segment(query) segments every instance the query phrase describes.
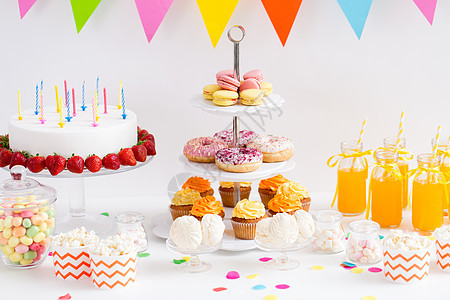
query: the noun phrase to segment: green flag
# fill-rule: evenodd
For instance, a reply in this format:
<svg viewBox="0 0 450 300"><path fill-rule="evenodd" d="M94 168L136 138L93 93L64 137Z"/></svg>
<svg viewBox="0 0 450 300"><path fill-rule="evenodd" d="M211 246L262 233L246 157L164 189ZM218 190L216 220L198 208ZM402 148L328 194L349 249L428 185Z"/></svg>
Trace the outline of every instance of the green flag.
<svg viewBox="0 0 450 300"><path fill-rule="evenodd" d="M102 0L71 0L71 3L74 17L77 29L78 34L79 33L95 10L101 1Z"/></svg>

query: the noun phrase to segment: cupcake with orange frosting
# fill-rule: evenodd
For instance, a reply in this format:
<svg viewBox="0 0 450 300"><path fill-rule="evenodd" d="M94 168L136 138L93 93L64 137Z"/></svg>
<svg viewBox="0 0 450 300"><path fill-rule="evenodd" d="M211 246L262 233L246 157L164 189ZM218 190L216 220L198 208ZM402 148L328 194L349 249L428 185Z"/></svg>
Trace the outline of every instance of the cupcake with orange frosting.
<svg viewBox="0 0 450 300"><path fill-rule="evenodd" d="M184 189L189 188L196 191L200 193L201 197L211 196L214 194L214 190L211 188L210 181L201 177L196 176L192 176L183 184L182 188Z"/></svg>
<svg viewBox="0 0 450 300"><path fill-rule="evenodd" d="M169 207L173 220L177 218L185 215L189 215L190 211L192 208L194 202L202 198L199 192L196 191L189 188L185 188L187 189L182 189L176 193L171 201L171 205Z"/></svg>
<svg viewBox="0 0 450 300"><path fill-rule="evenodd" d="M218 188L222 200L223 206L228 207L234 207L234 182L222 182L221 180L220 184L219 189ZM240 182L240 200L244 199L248 199L251 191L251 182Z"/></svg>
<svg viewBox="0 0 450 300"><path fill-rule="evenodd" d="M288 182L283 184L278 188L277 193L278 194L284 194L286 197L291 198L295 198L295 197L299 198L302 204L302 209L306 211L309 211L310 203L311 203L311 199L308 192L304 186L299 184L299 183L291 181Z"/></svg>
<svg viewBox="0 0 450 300"><path fill-rule="evenodd" d="M263 203L266 208L268 208L268 203L276 194L279 187L283 184L287 182L289 182L289 180L279 174L273 177L261 180L260 182L258 191L260 195L262 203Z"/></svg>
<svg viewBox="0 0 450 300"><path fill-rule="evenodd" d="M193 206L190 212L190 215L195 217L196 218L201 221L204 215L209 214L213 214L221 216L224 219L225 215L224 209L221 203L214 198L216 197L210 196L206 196L194 202Z"/></svg>
<svg viewBox="0 0 450 300"><path fill-rule="evenodd" d="M282 193L278 194L276 194L275 197L270 200L268 204L268 211L270 216L274 216L278 213L288 213L292 215L298 210L300 210L303 208L302 203L300 198L292 194L288 195L286 195Z"/></svg>
<svg viewBox="0 0 450 300"><path fill-rule="evenodd" d="M252 201L247 199L243 199L237 203L233 210L232 215L231 222L233 227L234 233L236 238L247 240L251 240L255 238L256 232L256 226L259 221L267 217L264 206L261 202L257 201Z"/></svg>

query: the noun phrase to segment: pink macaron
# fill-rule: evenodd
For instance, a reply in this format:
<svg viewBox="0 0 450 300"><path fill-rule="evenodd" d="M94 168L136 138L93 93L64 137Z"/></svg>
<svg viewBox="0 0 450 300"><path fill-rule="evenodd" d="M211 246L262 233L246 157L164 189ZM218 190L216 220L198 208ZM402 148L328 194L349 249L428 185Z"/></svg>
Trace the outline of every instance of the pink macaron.
<svg viewBox="0 0 450 300"><path fill-rule="evenodd" d="M240 85L239 90L241 91L249 89L257 89L261 90L261 85L259 81L253 78L251 78L244 80Z"/></svg>
<svg viewBox="0 0 450 300"><path fill-rule="evenodd" d="M233 77L233 70L225 70L218 72L216 75L216 80L220 79L221 76L225 75Z"/></svg>
<svg viewBox="0 0 450 300"><path fill-rule="evenodd" d="M232 91L237 91L240 85L240 82L232 77L233 76L223 75L217 81L217 83L221 88Z"/></svg>
<svg viewBox="0 0 450 300"><path fill-rule="evenodd" d="M258 69L256 69L251 71L250 71L244 74L243 77L244 80L248 79L253 78L259 81L260 82L264 81L264 77L262 71Z"/></svg>

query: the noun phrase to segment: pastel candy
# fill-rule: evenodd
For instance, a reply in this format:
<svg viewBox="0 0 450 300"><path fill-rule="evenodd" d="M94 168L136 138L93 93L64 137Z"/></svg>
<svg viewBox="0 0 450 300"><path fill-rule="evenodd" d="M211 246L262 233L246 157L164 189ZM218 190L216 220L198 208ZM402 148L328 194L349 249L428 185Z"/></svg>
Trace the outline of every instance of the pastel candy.
<svg viewBox="0 0 450 300"><path fill-rule="evenodd" d="M32 243L29 248L30 248L30 250L38 251L41 247L38 243Z"/></svg>
<svg viewBox="0 0 450 300"><path fill-rule="evenodd" d="M45 223L41 223L43 224L39 225L39 229L41 232L45 232L46 231L48 226L47 223L43 222Z"/></svg>
<svg viewBox="0 0 450 300"><path fill-rule="evenodd" d="M2 251L5 256L8 256L12 254L13 252L14 254L14 248L9 246L10 245L6 245L2 247Z"/></svg>
<svg viewBox="0 0 450 300"><path fill-rule="evenodd" d="M18 227L22 225L22 219L23 221L22 217L18 216L16 217L14 217L12 221L12 225L15 227Z"/></svg>
<svg viewBox="0 0 450 300"><path fill-rule="evenodd" d="M0 231L3 231L4 227L5 229L4 224L4 219L0 219Z"/></svg>
<svg viewBox="0 0 450 300"><path fill-rule="evenodd" d="M12 232L12 235L15 237L21 237L25 235L26 233L26 228L25 228L21 226L19 227L15 227Z"/></svg>
<svg viewBox="0 0 450 300"><path fill-rule="evenodd" d="M20 244L15 247L15 252L22 254L27 253L25 252L29 251L29 247L23 244Z"/></svg>
<svg viewBox="0 0 450 300"><path fill-rule="evenodd" d="M25 218L22 223L25 228L28 228L32 226L32 223L30 219L29 218Z"/></svg>
<svg viewBox="0 0 450 300"><path fill-rule="evenodd" d="M40 255L45 254L47 249L45 246L41 246L39 249L38 251L37 249L37 254Z"/></svg>
<svg viewBox="0 0 450 300"><path fill-rule="evenodd" d="M11 216L7 216L4 220L4 227L6 228L10 228L12 227L12 223L13 217Z"/></svg>
<svg viewBox="0 0 450 300"><path fill-rule="evenodd" d="M5 210L5 215L8 216L12 216L13 214L13 212L9 210L7 210L6 212Z"/></svg>
<svg viewBox="0 0 450 300"><path fill-rule="evenodd" d="M42 241L46 238L45 234L42 232L40 232L36 234L33 238L34 242L39 243Z"/></svg>
<svg viewBox="0 0 450 300"><path fill-rule="evenodd" d="M15 252L13 252L9 257L10 260L15 263L18 262L20 262L24 256L25 255Z"/></svg>
<svg viewBox="0 0 450 300"><path fill-rule="evenodd" d="M32 250L31 250L27 251L27 252L23 254L23 258L28 260L32 260L37 257L37 252Z"/></svg>
<svg viewBox="0 0 450 300"><path fill-rule="evenodd" d="M35 214L32 211L28 210L23 210L25 211L22 211L20 215L21 215L22 218L29 218L33 216Z"/></svg>
<svg viewBox="0 0 450 300"><path fill-rule="evenodd" d="M2 233L0 233L0 245L2 245L2 246L7 244L8 243L8 239L4 238Z"/></svg>
<svg viewBox="0 0 450 300"><path fill-rule="evenodd" d="M31 220L33 225L37 225L37 226L41 225L44 221L43 217L40 215L35 215L31 217Z"/></svg>
<svg viewBox="0 0 450 300"><path fill-rule="evenodd" d="M48 218L53 218L55 215L55 211L54 209L50 209L46 212L48 216Z"/></svg>
<svg viewBox="0 0 450 300"><path fill-rule="evenodd" d="M23 208L25 208L25 206L20 204L15 204L14 207L15 209L19 209L17 210L12 211L17 214L20 214L21 213Z"/></svg>
<svg viewBox="0 0 450 300"><path fill-rule="evenodd" d="M31 227L27 229L27 236L29 236L31 238L35 237L39 232L39 227L34 225L31 226Z"/></svg>
<svg viewBox="0 0 450 300"><path fill-rule="evenodd" d="M10 228L5 228L3 231L3 237L7 239L9 239L12 235L12 229Z"/></svg>
<svg viewBox="0 0 450 300"><path fill-rule="evenodd" d="M22 259L21 261L20 259L20 264L26 266L24 265L28 265L34 262L34 260L32 260Z"/></svg>
<svg viewBox="0 0 450 300"><path fill-rule="evenodd" d="M17 246L20 242L19 238L13 236L11 237L10 237L8 241L8 245L13 248Z"/></svg>
<svg viewBox="0 0 450 300"><path fill-rule="evenodd" d="M20 242L25 245L29 246L33 243L33 239L25 235L26 236L22 236L20 239Z"/></svg>
<svg viewBox="0 0 450 300"><path fill-rule="evenodd" d="M48 219L49 217L47 213L48 212L39 212L37 215L42 217L44 221Z"/></svg>

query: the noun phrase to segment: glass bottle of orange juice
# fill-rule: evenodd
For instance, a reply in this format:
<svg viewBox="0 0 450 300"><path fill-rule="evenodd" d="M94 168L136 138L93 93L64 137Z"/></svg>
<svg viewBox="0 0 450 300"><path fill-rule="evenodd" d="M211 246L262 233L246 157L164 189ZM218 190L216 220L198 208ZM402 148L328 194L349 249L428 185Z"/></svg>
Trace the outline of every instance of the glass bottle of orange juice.
<svg viewBox="0 0 450 300"><path fill-rule="evenodd" d="M381 227L390 228L394 228L399 226L402 220L403 183L404 177L401 173L398 164L399 154L387 149L381 149L376 151L375 155L376 161L376 165L372 173L370 184L370 194L372 206L371 205L372 220L378 223ZM369 212L367 210L367 217Z"/></svg>
<svg viewBox="0 0 450 300"><path fill-rule="evenodd" d="M430 232L442 226L443 222L443 199L446 193L445 190L446 188L443 176L439 169L440 163L440 157L429 154L421 154L417 157L418 167L414 172L415 176L413 181L412 198L412 223L414 228L419 231Z"/></svg>
<svg viewBox="0 0 450 300"><path fill-rule="evenodd" d="M363 147L362 143L358 144L357 141L345 141L340 144L343 159L339 163L337 178L337 190L338 210L345 216L350 216L359 215L365 212L366 208L366 185L368 174L368 169L367 160L362 156L357 154L362 152Z"/></svg>
<svg viewBox="0 0 450 300"><path fill-rule="evenodd" d="M443 175L446 182L450 181L450 165L449 138L441 138L438 145L437 149L438 149L437 153L440 157L440 164L439 168ZM444 215L448 215L448 208L449 204L446 197L443 198ZM432 142L432 147L436 146L435 145L435 140L433 137ZM449 184L447 184L447 191L449 191L450 186L450 182Z"/></svg>
<svg viewBox="0 0 450 300"><path fill-rule="evenodd" d="M397 152L399 154L398 167L400 171L404 178L403 183L403 191L402 208L405 209L408 204L408 179L407 174L409 170L409 161L414 157L411 153L406 150L406 139L401 137ZM383 141L384 147L388 149L395 149L397 145L396 146L397 141L397 137L386 137Z"/></svg>

